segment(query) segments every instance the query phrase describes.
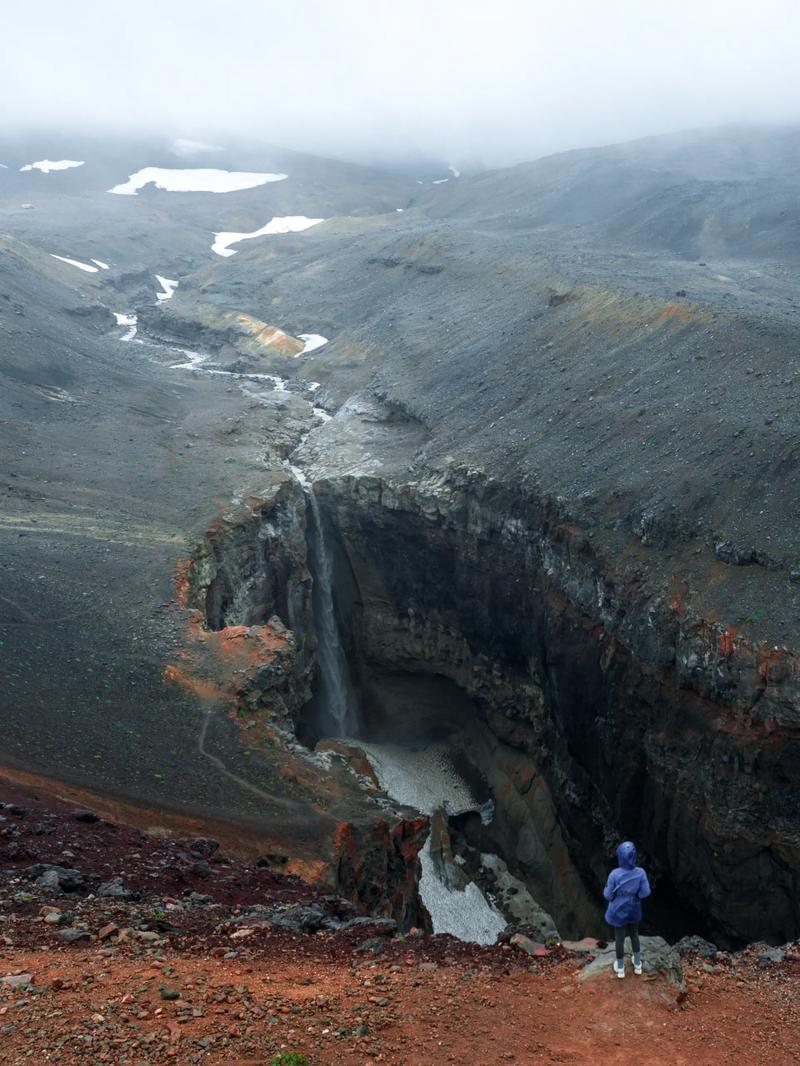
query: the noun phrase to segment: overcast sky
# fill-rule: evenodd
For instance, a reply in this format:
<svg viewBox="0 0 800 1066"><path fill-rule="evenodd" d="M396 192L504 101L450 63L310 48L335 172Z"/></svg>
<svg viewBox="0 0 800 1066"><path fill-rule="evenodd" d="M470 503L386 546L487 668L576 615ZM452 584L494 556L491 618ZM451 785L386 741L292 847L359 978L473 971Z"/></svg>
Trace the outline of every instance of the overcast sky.
<svg viewBox="0 0 800 1066"><path fill-rule="evenodd" d="M448 162L510 163L560 149L709 124L800 121L800 2L793 0L403 0L4 0L0 41L0 95L4 127L51 124L162 131L174 135L220 139L233 131L305 150L364 159L426 155Z"/></svg>

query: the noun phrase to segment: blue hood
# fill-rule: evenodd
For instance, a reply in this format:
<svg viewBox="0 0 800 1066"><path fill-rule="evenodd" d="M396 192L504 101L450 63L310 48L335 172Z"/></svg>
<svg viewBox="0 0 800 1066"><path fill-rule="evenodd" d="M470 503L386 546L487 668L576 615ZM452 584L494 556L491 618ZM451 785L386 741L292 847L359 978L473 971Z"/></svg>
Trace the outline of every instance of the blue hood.
<svg viewBox="0 0 800 1066"><path fill-rule="evenodd" d="M642 919L641 900L649 896L651 891L646 872L636 865L637 857L635 845L628 840L619 845L616 852L619 866L610 873L603 895L609 904L604 917L610 926L619 927L629 924L638 924Z"/></svg>
<svg viewBox="0 0 800 1066"><path fill-rule="evenodd" d="M619 866L624 869L632 869L636 866L637 854L635 845L631 841L627 841L620 844L616 851Z"/></svg>

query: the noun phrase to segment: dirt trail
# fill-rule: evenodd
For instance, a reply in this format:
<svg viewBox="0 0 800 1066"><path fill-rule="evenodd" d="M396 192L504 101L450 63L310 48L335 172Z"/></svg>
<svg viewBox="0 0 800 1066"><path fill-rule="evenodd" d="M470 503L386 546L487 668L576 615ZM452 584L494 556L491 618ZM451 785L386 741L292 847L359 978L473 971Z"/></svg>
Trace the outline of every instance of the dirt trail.
<svg viewBox="0 0 800 1066"><path fill-rule="evenodd" d="M197 957L168 950L153 959L131 954L133 948L2 952L2 971L22 970L33 974L39 994L0 993L1 1063L16 1063L59 1061L64 1064L95 1062L264 1063L283 1051L307 1055L311 1066L428 1066L440 1062L492 1066L502 1062L610 1064L635 1062L641 1066L717 1066L721 1063L784 1066L800 1061L796 1040L800 1023L797 974L748 972L689 978L695 988L684 1007L669 1007L654 987L632 980L603 979L580 986L575 979L576 964L568 960L533 974L506 953L509 966L420 963L414 955L395 963L340 957L327 936L307 937L305 945L276 943L274 952L254 959ZM162 987L181 998L164 1001Z"/></svg>

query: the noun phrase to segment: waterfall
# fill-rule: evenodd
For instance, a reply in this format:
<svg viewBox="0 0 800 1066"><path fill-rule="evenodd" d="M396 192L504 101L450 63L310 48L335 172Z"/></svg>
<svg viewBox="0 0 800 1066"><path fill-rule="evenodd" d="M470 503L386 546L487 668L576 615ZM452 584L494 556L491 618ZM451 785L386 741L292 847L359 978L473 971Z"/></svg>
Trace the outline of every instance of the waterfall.
<svg viewBox="0 0 800 1066"><path fill-rule="evenodd" d="M325 728L336 736L352 735L356 729L356 719L347 661L341 641L333 600L332 559L326 547L323 524L317 499L312 488L305 484L310 519L308 540L310 569L313 577L312 606L317 638L317 655L319 667L319 686L318 701Z"/></svg>

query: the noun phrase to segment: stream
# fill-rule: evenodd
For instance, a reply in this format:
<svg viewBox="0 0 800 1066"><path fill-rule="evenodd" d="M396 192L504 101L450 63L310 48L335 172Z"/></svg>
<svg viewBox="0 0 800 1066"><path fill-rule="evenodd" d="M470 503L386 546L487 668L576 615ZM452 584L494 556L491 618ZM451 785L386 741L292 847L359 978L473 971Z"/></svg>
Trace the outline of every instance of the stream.
<svg viewBox="0 0 800 1066"><path fill-rule="evenodd" d="M452 814L481 808L466 782L457 771L445 745L410 746L371 743L357 739L358 715L349 675L349 667L340 636L333 593L333 558L327 546L317 498L304 471L286 460L286 468L301 485L308 503L308 559L313 581L313 614L317 638L320 714L328 735L350 739L365 751L382 789L395 802L431 816L437 811ZM420 853L420 896L430 916L434 933L448 933L466 942L494 944L508 923L501 913L490 903L478 885L469 881L463 889L449 886L433 856L430 834ZM275 391L286 392L287 380L277 375L228 371L213 367L211 355L137 336L136 314L117 314L117 324L128 328L120 340L179 353L184 360L169 364L168 368L235 379L246 394L253 395L247 387L250 382L266 383ZM325 410L311 405L317 425L332 418ZM306 383L312 393L320 386L315 381ZM313 430L313 424L299 442L299 448Z"/></svg>

